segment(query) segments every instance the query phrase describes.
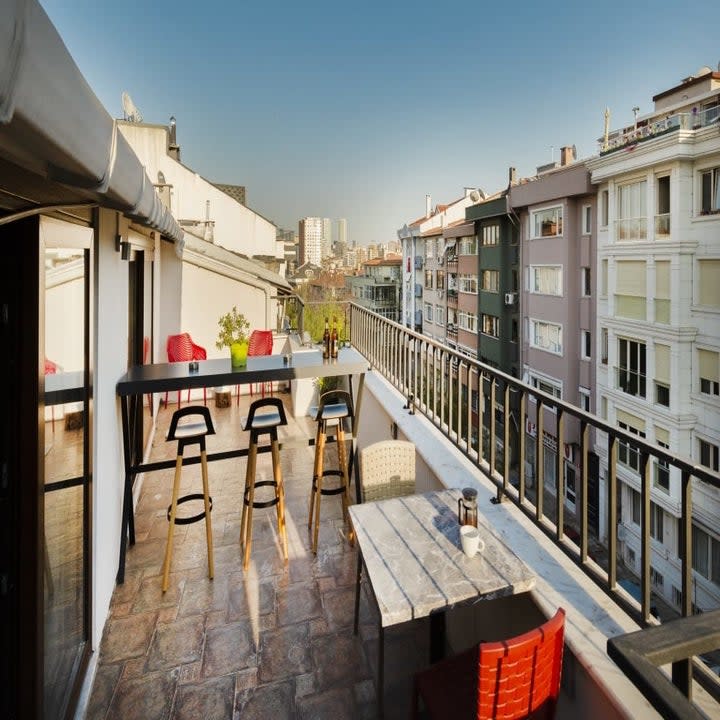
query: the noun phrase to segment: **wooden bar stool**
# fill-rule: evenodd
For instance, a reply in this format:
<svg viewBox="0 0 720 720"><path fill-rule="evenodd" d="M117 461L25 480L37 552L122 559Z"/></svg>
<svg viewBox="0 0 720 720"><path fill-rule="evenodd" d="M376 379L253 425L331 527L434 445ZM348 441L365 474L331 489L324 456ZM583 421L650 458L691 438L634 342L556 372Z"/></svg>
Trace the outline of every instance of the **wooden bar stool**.
<svg viewBox="0 0 720 720"><path fill-rule="evenodd" d="M167 441L178 441L176 464L171 504L168 508L167 515L169 524L163 572L162 591L167 591L172 554L175 525L189 524L205 519L209 577L211 580L214 576L214 564L211 520L212 500L209 494L205 437L215 433L209 409L204 406L189 406L178 410L173 413L167 437ZM203 492L178 497L185 446L198 445L200 451ZM194 500L204 500L204 511L189 517L177 518L177 505ZM179 423L180 419L190 417L190 422Z"/></svg>
<svg viewBox="0 0 720 720"><path fill-rule="evenodd" d="M349 392L341 390L330 390L322 395L315 419L318 424L315 445L315 452L313 478L309 507L309 516L308 527L312 532L312 552L317 554L321 499L322 495L342 494L342 507L344 520L348 524L349 484L348 466L345 437L344 419L349 418L352 430L354 415L351 396ZM338 469L324 469L324 455L328 425L337 424L336 439L337 443ZM323 487L323 478L336 475L341 478L340 486L328 488Z"/></svg>
<svg viewBox="0 0 720 720"><path fill-rule="evenodd" d="M250 406L248 417L242 421L243 429L251 432L248 453L240 536L240 542L244 552L243 561L243 570L247 569L249 563L252 541L253 509L277 506L278 531L281 539L284 559L288 561L288 551L285 518L285 508L284 489L279 454L277 428L288 424L281 398L264 398L253 402ZM271 448L274 479L256 482L256 463L258 447L258 440L261 435L269 435L271 440ZM270 486L274 488L274 497L266 501L258 501L254 499L255 489L263 486Z"/></svg>

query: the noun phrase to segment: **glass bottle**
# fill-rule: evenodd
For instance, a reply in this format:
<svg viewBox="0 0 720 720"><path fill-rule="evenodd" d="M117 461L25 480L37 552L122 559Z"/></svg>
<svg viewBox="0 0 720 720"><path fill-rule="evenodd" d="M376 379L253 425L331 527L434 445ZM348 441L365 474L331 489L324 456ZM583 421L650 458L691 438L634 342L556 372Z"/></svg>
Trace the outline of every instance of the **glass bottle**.
<svg viewBox="0 0 720 720"><path fill-rule="evenodd" d="M323 336L323 358L328 359L330 355L330 340L329 319L327 316L325 319L325 326Z"/></svg>
<svg viewBox="0 0 720 720"><path fill-rule="evenodd" d="M333 324L330 338L330 354L331 358L338 358L338 338L337 323L337 319L334 315L333 320Z"/></svg>

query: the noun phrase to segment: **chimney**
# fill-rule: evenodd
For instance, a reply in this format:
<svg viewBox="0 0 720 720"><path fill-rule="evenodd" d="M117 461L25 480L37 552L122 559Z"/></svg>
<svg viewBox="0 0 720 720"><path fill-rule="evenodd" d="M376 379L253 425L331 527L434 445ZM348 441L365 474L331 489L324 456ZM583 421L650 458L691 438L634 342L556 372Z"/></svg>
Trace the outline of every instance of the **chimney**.
<svg viewBox="0 0 720 720"><path fill-rule="evenodd" d="M575 161L575 146L563 146L560 150L560 163L561 167L569 164Z"/></svg>
<svg viewBox="0 0 720 720"><path fill-rule="evenodd" d="M180 162L180 149L176 139L176 120L174 116L171 116L169 123L169 132L168 155L174 159Z"/></svg>
<svg viewBox="0 0 720 720"><path fill-rule="evenodd" d="M514 167L510 167L509 170L509 185L511 186L517 183L516 168Z"/></svg>
<svg viewBox="0 0 720 720"><path fill-rule="evenodd" d="M431 196L428 194L426 194L426 218L429 218L431 214Z"/></svg>

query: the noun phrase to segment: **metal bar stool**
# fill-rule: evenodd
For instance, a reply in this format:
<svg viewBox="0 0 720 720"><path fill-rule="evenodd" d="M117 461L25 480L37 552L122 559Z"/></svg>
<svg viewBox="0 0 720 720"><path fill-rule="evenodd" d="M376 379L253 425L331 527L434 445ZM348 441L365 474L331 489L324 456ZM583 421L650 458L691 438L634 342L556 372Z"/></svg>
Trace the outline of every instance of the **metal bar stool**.
<svg viewBox="0 0 720 720"><path fill-rule="evenodd" d="M204 406L189 406L178 410L173 413L167 437L167 441L178 441L178 447L172 497L172 501L167 512L169 524L163 572L162 591L166 591L168 587L175 525L189 524L205 519L209 578L214 578L214 564L211 520L212 500L209 494L205 437L215 433L209 409ZM183 463L184 447L197 444L200 451L203 492L178 497ZM203 499L205 510L191 517L177 517L177 506L185 502ZM192 421L179 424L180 419L190 417Z"/></svg>
<svg viewBox="0 0 720 720"><path fill-rule="evenodd" d="M352 398L349 392L341 390L330 390L321 396L315 419L318 424L315 445L315 452L313 478L309 507L309 516L308 527L312 532L312 551L316 554L317 550L320 517L321 495L329 495L342 494L342 507L344 522L349 523L348 509L349 499L349 478L345 436L344 419L349 418L351 426L354 421ZM324 469L324 454L328 425L337 424L336 434L338 459L338 469ZM323 479L329 476L337 476L341 478L341 484L337 487L323 488ZM350 539L352 543L352 533Z"/></svg>
<svg viewBox="0 0 720 720"><path fill-rule="evenodd" d="M243 430L251 432L247 463L240 536L240 542L244 552L243 561L243 570L247 569L249 563L252 541L253 509L276 506L277 510L278 529L282 544L284 559L288 561L288 551L285 518L285 507L284 490L279 453L277 430L279 426L288 425L282 401L278 398L264 398L253 402L250 406L248 417L242 421ZM258 440L261 435L269 435L271 440L271 448L274 480L255 481ZM272 499L265 501L254 500L255 489L263 486L273 486L275 495Z"/></svg>

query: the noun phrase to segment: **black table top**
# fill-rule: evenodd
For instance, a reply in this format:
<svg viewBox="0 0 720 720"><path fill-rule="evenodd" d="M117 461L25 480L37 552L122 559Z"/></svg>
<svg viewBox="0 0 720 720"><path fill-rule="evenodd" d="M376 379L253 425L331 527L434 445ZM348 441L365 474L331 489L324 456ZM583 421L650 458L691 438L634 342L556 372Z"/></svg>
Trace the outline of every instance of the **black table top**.
<svg viewBox="0 0 720 720"><path fill-rule="evenodd" d="M282 355L248 357L246 367L232 368L230 358L198 361L198 371L192 373L187 362L140 365L132 368L119 380L116 386L117 394L121 396L205 387L214 387L244 384L364 373L370 369L368 361L354 348L340 348L338 359L323 359L320 349L302 350L291 355L287 363Z"/></svg>
<svg viewBox="0 0 720 720"><path fill-rule="evenodd" d="M85 393L84 382L84 373L81 371L73 371L71 372L59 372L55 374L48 374L44 376L45 384L45 402L46 406L83 401Z"/></svg>

